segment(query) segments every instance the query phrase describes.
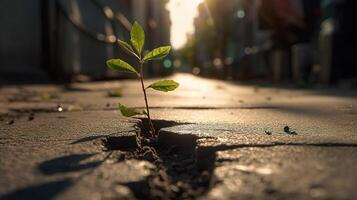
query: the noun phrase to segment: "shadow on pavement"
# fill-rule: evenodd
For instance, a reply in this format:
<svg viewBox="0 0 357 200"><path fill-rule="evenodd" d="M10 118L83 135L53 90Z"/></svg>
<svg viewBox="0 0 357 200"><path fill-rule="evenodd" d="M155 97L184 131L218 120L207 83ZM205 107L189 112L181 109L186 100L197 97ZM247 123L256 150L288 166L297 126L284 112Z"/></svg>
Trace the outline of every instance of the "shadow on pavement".
<svg viewBox="0 0 357 200"><path fill-rule="evenodd" d="M52 199L65 190L70 187L73 183L74 182L70 179L66 179L47 183L43 183L38 185L31 186L21 189L17 190L13 192L0 197L0 200L22 200L26 199L29 200Z"/></svg>
<svg viewBox="0 0 357 200"><path fill-rule="evenodd" d="M81 163L85 160L97 154L72 154L74 155L65 156L49 160L42 163L38 166L39 170L44 174L48 175L52 175L58 173L62 173L78 171L98 167L101 163L101 161L97 161L85 163Z"/></svg>
<svg viewBox="0 0 357 200"><path fill-rule="evenodd" d="M64 156L48 160L41 163L38 168L42 174L49 175L54 175L60 173L78 172L79 171L91 169L92 170L87 171L76 178L68 178L45 183L37 184L20 189L0 197L0 200L22 200L27 199L32 200L52 199L73 185L87 175L94 169L100 165L108 158L110 154L103 159L98 161L84 162L88 159L98 154L71 154L73 155Z"/></svg>
<svg viewBox="0 0 357 200"><path fill-rule="evenodd" d="M81 138L69 144L77 144L91 141L101 138L106 137L104 136L90 136L82 138Z"/></svg>

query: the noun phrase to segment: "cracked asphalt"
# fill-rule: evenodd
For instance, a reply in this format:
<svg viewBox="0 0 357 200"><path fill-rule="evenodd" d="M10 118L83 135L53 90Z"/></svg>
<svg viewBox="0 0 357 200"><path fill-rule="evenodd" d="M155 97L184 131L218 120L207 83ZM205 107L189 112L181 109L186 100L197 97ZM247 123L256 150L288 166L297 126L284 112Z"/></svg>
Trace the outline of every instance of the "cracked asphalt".
<svg viewBox="0 0 357 200"><path fill-rule="evenodd" d="M187 136L193 138L197 165L210 173L209 187L206 192L196 199L357 199L357 90L339 90L331 88L309 89L298 89L267 86L254 86L195 77L187 74L179 74L169 77L182 84L177 91L169 93L149 91L149 103L152 108L152 117L156 120L166 122L167 126L161 127L160 137L167 146L186 145L187 140L179 140ZM153 173L155 166L149 162L135 159L117 162L116 157L120 152L105 151L101 140L111 135L134 137L141 124L140 119L123 118L116 109L116 104L120 102L128 106L142 109L144 104L139 83L133 80L117 81L73 84L67 87L55 85L1 86L0 92L0 199L138 199L129 184L141 182ZM121 97L109 97L108 92L120 89ZM290 134L283 129L287 126L291 130ZM140 184L136 187L146 188Z"/></svg>

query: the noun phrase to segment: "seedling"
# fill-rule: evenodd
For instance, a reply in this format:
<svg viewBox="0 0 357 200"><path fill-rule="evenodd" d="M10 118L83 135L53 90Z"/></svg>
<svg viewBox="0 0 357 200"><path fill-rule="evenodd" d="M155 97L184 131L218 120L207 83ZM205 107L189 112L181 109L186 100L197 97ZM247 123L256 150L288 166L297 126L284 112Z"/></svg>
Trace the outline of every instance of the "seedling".
<svg viewBox="0 0 357 200"><path fill-rule="evenodd" d="M155 129L151 119L150 112L147 95L147 89L153 89L159 91L166 92L175 90L179 85L178 83L172 80L164 80L158 81L146 87L144 83L144 64L149 61L155 60L159 60L165 58L169 53L171 49L171 46L165 46L157 48L149 52L143 57L143 50L145 42L145 33L143 29L139 24L140 23L135 22L132 27L130 34L131 37L130 44L122 40L118 40L118 43L121 48L129 54L135 57L138 63L139 73L136 68L135 68L125 61L121 59L112 59L107 61L106 63L109 68L122 72L133 73L140 79L142 89L146 108L146 110L140 111L127 107L119 103L118 107L124 117L132 117L138 115L146 115L149 121L150 130L151 136L156 136Z"/></svg>

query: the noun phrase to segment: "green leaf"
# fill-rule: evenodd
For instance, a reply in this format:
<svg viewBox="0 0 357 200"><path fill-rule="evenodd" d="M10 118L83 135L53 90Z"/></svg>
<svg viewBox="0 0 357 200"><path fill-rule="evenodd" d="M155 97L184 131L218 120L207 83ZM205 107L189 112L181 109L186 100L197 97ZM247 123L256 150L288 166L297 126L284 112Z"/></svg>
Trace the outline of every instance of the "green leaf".
<svg viewBox="0 0 357 200"><path fill-rule="evenodd" d="M133 46L137 51L137 53L141 54L143 48L145 43L145 33L143 29L139 24L140 23L135 22L132 27L131 32L131 42Z"/></svg>
<svg viewBox="0 0 357 200"><path fill-rule="evenodd" d="M151 51L147 54L145 56L143 60L145 61L161 59L165 58L170 52L171 48L171 46L163 46L165 47L160 47L155 49Z"/></svg>
<svg viewBox="0 0 357 200"><path fill-rule="evenodd" d="M119 103L118 102L118 107L121 112L123 116L127 117L131 117L133 116L143 114L139 112L134 109L129 108Z"/></svg>
<svg viewBox="0 0 357 200"><path fill-rule="evenodd" d="M129 53L133 53L134 51L130 44L129 44L126 42L118 39L118 43L121 48Z"/></svg>
<svg viewBox="0 0 357 200"><path fill-rule="evenodd" d="M162 81L158 81L154 83L147 87L148 88L152 88L152 89L165 92L172 91L179 87L179 83L176 82L172 80L160 80Z"/></svg>
<svg viewBox="0 0 357 200"><path fill-rule="evenodd" d="M140 59L138 55L136 54L131 45L124 41L118 39L118 43L121 48L128 53L133 55L137 58Z"/></svg>
<svg viewBox="0 0 357 200"><path fill-rule="evenodd" d="M108 67L114 70L117 70L122 72L135 73L138 75L138 73L131 65L124 61L120 59L110 59L112 60L108 60L106 63Z"/></svg>

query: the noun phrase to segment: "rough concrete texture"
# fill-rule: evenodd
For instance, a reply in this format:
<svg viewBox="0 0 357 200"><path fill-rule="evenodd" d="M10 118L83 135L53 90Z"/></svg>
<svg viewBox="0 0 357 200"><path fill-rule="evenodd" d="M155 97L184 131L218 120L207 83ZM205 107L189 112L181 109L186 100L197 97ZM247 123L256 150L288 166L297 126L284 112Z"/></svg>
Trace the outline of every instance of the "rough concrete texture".
<svg viewBox="0 0 357 200"><path fill-rule="evenodd" d="M287 146L279 146L263 148L256 147L246 148L239 148L232 150L217 152L216 157L216 165L213 172L212 186L214 188L200 199L355 199L357 194L355 186L357 184L356 169L357 152L356 147L322 147L300 146Z"/></svg>
<svg viewBox="0 0 357 200"><path fill-rule="evenodd" d="M183 74L178 74L171 78L177 80L181 85L177 91L169 93L149 91L149 102L152 107L152 115L160 132L159 143L168 146L182 145L191 148L195 148L197 166L203 170L208 170L210 174L209 187L198 199L356 199L357 133L357 91L325 88L305 90L300 89L251 86L205 79ZM126 105L142 109L144 105L139 83L133 80L123 81L73 84L65 87L47 85L37 86L7 86L0 89L0 97L0 199L23 199L31 194L36 199L138 199L128 183L142 183L149 176L154 167L150 162L135 160L117 162L119 151L104 151L101 139L111 135L117 137L133 137L137 132L136 126L140 126L140 120L120 117L116 109L116 104L120 102ZM110 97L109 92L120 88L121 97ZM289 134L284 131L285 125L297 134ZM58 105L62 108L64 112L58 112Z"/></svg>
<svg viewBox="0 0 357 200"><path fill-rule="evenodd" d="M116 158L109 156L114 152L105 152L101 139L119 134L126 137L132 136L135 138L136 134L135 125L137 125L137 120L122 119L116 111L83 111L81 112L36 113L33 120L29 121L26 115L15 120L11 125L1 122L0 135L0 172L1 176L0 183L0 199L29 199L50 199L54 197L61 199L112 199L112 197L131 199L135 197L124 184L144 180L150 173L151 164L143 161L129 161L117 163Z"/></svg>

